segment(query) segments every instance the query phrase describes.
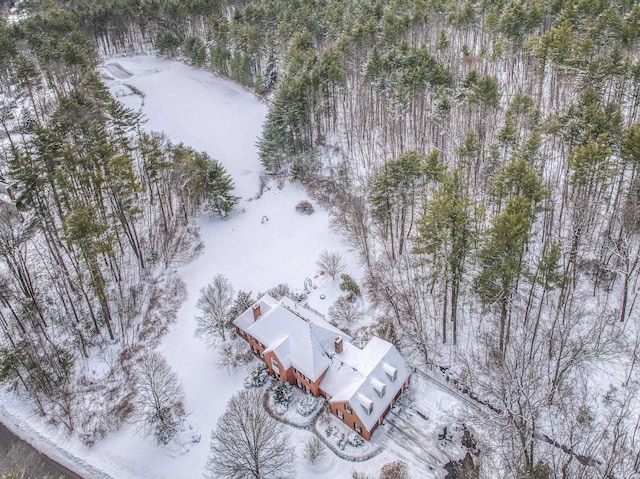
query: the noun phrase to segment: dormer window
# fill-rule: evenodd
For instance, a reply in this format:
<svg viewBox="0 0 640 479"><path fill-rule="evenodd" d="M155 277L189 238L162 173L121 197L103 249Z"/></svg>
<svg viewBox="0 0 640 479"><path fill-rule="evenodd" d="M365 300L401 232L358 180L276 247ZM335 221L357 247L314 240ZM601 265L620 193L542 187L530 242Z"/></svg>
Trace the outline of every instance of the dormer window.
<svg viewBox="0 0 640 479"><path fill-rule="evenodd" d="M362 407L365 412L370 415L373 409L373 401L367 397L362 395L360 395L359 399Z"/></svg>
<svg viewBox="0 0 640 479"><path fill-rule="evenodd" d="M386 391L386 385L381 381L375 378L374 377L371 381L372 386L378 396L382 398L385 395Z"/></svg>
<svg viewBox="0 0 640 479"><path fill-rule="evenodd" d="M397 378L397 374L398 372L396 368L388 364L384 364L383 367L384 370L386 375L388 376L391 381L395 381Z"/></svg>

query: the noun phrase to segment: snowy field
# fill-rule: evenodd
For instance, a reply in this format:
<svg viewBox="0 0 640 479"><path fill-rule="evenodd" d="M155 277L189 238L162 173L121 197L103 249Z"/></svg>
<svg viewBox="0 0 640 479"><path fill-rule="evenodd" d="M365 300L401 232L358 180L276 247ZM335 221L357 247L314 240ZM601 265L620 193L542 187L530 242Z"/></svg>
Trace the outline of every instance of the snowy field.
<svg viewBox="0 0 640 479"><path fill-rule="evenodd" d="M221 161L235 180L236 194L242 198L235 212L225 221L204 216L199 219L200 232L205 246L203 254L179 271L188 287L188 297L160 348L183 382L186 395L187 422L193 428L185 433L182 441L175 441L165 447L156 446L154 439L145 436L129 425L89 448L43 423L13 396L2 393L0 411L4 421L59 461L92 478L203 478L209 447L209 436L230 397L241 388L246 370L228 371L216 367L216 353L194 336L196 305L200 290L219 272L229 278L236 290L251 291L254 296L280 283L288 283L292 289L302 288L306 278L311 278L316 286L307 300L310 306L324 313L339 294L338 281L316 276L316 262L321 250L340 251L348 263L347 272L359 281L361 276L356 255L348 250L339 237L330 227L328 213L315 203L313 215L301 215L294 210L298 202L308 198L300 186L271 184L258 199L260 165L255 144L267 110L265 105L244 89L209 73L179 63L147 56L108 59L102 72L113 94L129 107L142 112L148 120L145 126L148 130L164 131L174 143L183 142ZM388 450L366 462L354 463L342 460L328 453L324 460L311 468L302 457L302 445L312 433L289 429L298 454L297 478L350 478L354 470L370 473L376 478L383 464L402 457L411 467L413 477L444 477L443 462L432 464L433 469L412 461L393 428L404 420L413 422L412 440L433 451L432 462L444 461L447 456L436 441L443 424L452 424L460 405L456 400L440 391L429 392L429 386L416 381L406 413L401 410L373 438ZM201 435L200 443L187 441L191 435ZM414 418L427 424L425 428L416 428ZM460 451L455 450L452 455L459 458Z"/></svg>

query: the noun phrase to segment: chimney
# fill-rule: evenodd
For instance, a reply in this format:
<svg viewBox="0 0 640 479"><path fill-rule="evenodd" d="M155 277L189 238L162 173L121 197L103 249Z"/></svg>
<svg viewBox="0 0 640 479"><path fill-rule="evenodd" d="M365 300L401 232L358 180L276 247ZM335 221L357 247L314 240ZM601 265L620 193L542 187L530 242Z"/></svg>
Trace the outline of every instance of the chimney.
<svg viewBox="0 0 640 479"><path fill-rule="evenodd" d="M261 315L261 308L260 303L255 303L252 308L254 321L258 320L258 319Z"/></svg>
<svg viewBox="0 0 640 479"><path fill-rule="evenodd" d="M337 353L342 353L343 349L343 341L342 337L338 336L337 336L334 341L334 346L336 354Z"/></svg>

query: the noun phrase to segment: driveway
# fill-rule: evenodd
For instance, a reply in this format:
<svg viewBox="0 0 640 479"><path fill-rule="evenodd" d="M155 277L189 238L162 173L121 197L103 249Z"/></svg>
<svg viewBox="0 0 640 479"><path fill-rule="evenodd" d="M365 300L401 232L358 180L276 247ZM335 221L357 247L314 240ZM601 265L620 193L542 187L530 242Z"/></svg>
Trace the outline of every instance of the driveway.
<svg viewBox="0 0 640 479"><path fill-rule="evenodd" d="M373 434L372 441L384 448L409 465L412 470L421 473L420 477L429 478L443 478L446 474L443 466L449 462L464 457L465 452L461 446L456 428L459 424L459 413L465 408L458 397L414 374L410 388L398 404L389 412L381 426ZM442 440L440 436L446 426L452 440Z"/></svg>

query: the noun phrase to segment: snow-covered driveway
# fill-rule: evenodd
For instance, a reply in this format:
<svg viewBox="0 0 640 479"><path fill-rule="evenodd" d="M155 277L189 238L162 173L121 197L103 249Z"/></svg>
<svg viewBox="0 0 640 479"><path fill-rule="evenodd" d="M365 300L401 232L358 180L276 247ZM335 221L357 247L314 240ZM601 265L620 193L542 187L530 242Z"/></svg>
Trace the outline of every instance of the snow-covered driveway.
<svg viewBox="0 0 640 479"><path fill-rule="evenodd" d="M442 478L445 474L443 466L450 461L458 459L465 455L459 444L438 440L445 427L450 431L455 427L457 412L461 405L455 397L435 385L431 384L415 373L412 377L412 384L407 394L388 414L383 425L374 432L373 441L381 445L391 454L410 465L412 470L421 472L421 478Z"/></svg>

